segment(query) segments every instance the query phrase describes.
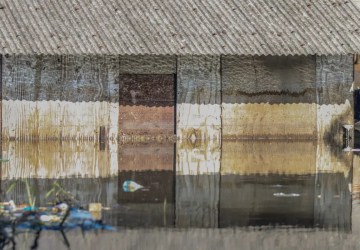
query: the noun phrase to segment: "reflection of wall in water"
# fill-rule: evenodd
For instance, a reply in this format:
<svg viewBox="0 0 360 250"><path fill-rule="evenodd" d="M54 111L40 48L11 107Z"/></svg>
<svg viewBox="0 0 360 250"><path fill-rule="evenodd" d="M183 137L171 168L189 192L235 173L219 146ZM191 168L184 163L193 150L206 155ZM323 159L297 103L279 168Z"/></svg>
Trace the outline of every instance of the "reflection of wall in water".
<svg viewBox="0 0 360 250"><path fill-rule="evenodd" d="M334 228L347 231L351 229L351 195L349 189L350 180L340 173L337 174L299 175L250 175L246 176L232 175L222 175L220 187L220 204L219 217L220 227L237 226L285 225L309 227Z"/></svg>
<svg viewBox="0 0 360 250"><path fill-rule="evenodd" d="M135 144L127 143L119 145L119 171L144 171L155 170L174 171L174 161L175 147L174 143L156 143L139 143Z"/></svg>
<svg viewBox="0 0 360 250"><path fill-rule="evenodd" d="M46 178L51 179L69 177L85 177L89 178L100 177L110 177L118 174L118 144L115 142L108 142L104 151L100 150L98 143L92 142L56 141L43 141L25 142L3 141L2 146L2 158L10 160L2 163L2 179L35 178Z"/></svg>
<svg viewBox="0 0 360 250"><path fill-rule="evenodd" d="M221 173L222 175L229 174L235 174L246 175L259 173L260 174L276 173L291 174L316 174L316 143L312 141L273 141L269 140L253 141L222 141Z"/></svg>
<svg viewBox="0 0 360 250"><path fill-rule="evenodd" d="M300 176L302 175L278 175L272 174L270 175L248 175L244 176L238 175L222 175L220 187L220 227L237 226L255 226L272 224L289 225L311 227L314 225L314 209L315 175Z"/></svg>
<svg viewBox="0 0 360 250"><path fill-rule="evenodd" d="M218 214L219 192L221 149L217 143L213 143L194 145L190 142L185 141L177 144L176 175L176 227L207 227L212 228L218 226Z"/></svg>
<svg viewBox="0 0 360 250"><path fill-rule="evenodd" d="M110 178L76 178L54 179L38 179L34 178L30 179L25 179L29 184L35 195L36 199L37 205L42 206L47 205L47 200L45 197L46 193L54 187L53 185L55 181L63 188L70 193L79 201L81 205L86 206L92 202L97 202L102 203L103 206L112 206L117 203L118 183L118 177L112 177ZM2 191L6 192L12 183L16 182L15 188L10 193L4 194L7 198L7 200L13 199L16 204L26 204L29 200L27 193L25 182L22 180L2 180Z"/></svg>
<svg viewBox="0 0 360 250"><path fill-rule="evenodd" d="M173 143L143 144L128 144L121 144L119 154L119 168L118 193L117 197L120 208L116 211L116 218L117 224L121 226L134 227L138 226L147 227L174 226L174 204L175 200L174 193L174 160L175 146ZM130 192L123 188L124 181L132 181L143 186L145 189L140 189L133 192Z"/></svg>

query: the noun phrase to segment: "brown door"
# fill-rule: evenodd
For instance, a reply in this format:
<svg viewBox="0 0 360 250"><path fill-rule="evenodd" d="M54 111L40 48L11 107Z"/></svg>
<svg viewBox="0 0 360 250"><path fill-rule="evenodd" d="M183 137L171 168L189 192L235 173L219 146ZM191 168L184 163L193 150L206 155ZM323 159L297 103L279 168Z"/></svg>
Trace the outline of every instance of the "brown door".
<svg viewBox="0 0 360 250"><path fill-rule="evenodd" d="M120 75L120 94L119 98L120 104L119 124L120 130L120 135L125 136L131 135L170 136L174 135L175 107L174 87L175 81L174 75L145 75L129 74L129 75Z"/></svg>

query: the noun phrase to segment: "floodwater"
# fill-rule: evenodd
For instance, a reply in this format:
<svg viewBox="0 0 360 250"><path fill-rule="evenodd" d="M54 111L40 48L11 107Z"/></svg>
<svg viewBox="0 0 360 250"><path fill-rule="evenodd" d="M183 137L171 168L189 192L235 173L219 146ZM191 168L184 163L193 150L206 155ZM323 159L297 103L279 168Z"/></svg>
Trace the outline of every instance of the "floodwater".
<svg viewBox="0 0 360 250"><path fill-rule="evenodd" d="M30 142L2 142L1 180L1 196L4 201L14 200L17 205L27 204L28 196L25 182L29 183L38 207L49 204L46 195L56 182L65 190L71 193L84 208L90 203L101 203L103 208L100 215L104 223L117 227L115 232L92 232L68 231L65 237L72 249L245 249L283 249L296 248L343 249L357 249L360 232L360 155L344 151L340 146L333 146L312 141L283 141L279 140L237 141L228 141L203 143L187 141L180 142L124 143L110 142L103 146L93 142L48 141ZM35 246L41 249L67 249L64 238L59 232L43 232ZM21 234L16 239L17 249L27 249L34 245L35 234Z"/></svg>

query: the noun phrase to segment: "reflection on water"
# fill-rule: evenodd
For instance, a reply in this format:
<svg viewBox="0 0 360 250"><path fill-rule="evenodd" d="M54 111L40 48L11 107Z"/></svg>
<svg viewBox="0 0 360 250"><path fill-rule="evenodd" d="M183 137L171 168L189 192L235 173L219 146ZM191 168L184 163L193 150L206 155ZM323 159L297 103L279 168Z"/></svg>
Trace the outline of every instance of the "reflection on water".
<svg viewBox="0 0 360 250"><path fill-rule="evenodd" d="M255 227L263 226L272 228L291 227L334 229L348 232L360 227L360 218L353 213L358 210L360 183L360 160L350 152L311 141L288 142L282 141L223 141L220 145L210 143L206 144L192 144L191 142L139 144L125 144L109 143L103 151L97 143L89 142L76 143L72 142L34 142L30 143L8 142L2 144L2 157L10 161L2 162L1 187L3 200L13 199L16 204L24 204L28 200L25 184L20 179L27 179L34 191L39 206L47 205L46 194L55 181L68 191L84 206L90 203L99 203L110 209L101 211L104 222L118 227L143 228L163 227L172 228L200 228ZM15 181L16 187L9 192L5 192ZM139 185L132 189L125 185Z"/></svg>

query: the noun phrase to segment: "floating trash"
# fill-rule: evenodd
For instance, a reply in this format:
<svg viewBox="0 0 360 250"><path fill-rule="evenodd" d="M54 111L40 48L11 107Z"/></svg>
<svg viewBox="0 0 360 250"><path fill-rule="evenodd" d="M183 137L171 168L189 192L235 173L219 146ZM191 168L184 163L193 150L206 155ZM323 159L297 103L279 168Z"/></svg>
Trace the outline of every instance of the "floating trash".
<svg viewBox="0 0 360 250"><path fill-rule="evenodd" d="M124 181L123 185L122 185L124 193L125 192L134 192L140 189L144 189L144 186L141 185L131 180L127 180L125 181Z"/></svg>
<svg viewBox="0 0 360 250"><path fill-rule="evenodd" d="M298 197L301 195L296 193L291 193L287 194L280 192L282 193L274 193L273 196L278 197Z"/></svg>

